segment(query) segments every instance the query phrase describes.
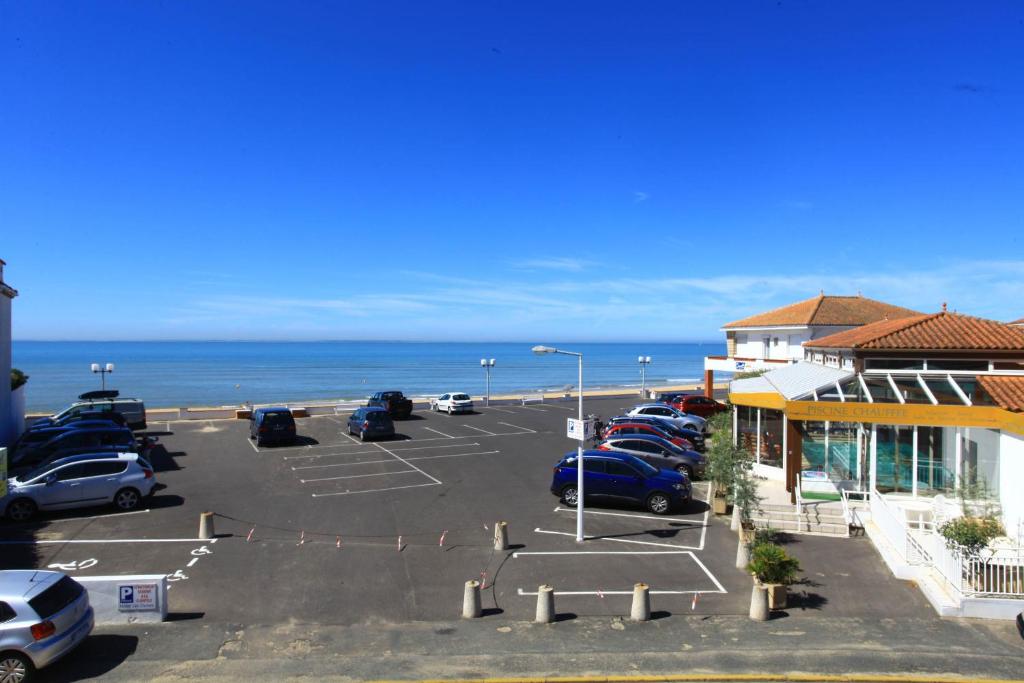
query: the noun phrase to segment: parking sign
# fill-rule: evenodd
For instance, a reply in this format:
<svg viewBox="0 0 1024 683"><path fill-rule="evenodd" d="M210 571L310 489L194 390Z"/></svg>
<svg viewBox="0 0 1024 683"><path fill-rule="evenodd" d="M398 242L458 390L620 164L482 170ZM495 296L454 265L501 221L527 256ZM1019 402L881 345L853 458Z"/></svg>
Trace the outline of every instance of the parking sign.
<svg viewBox="0 0 1024 683"><path fill-rule="evenodd" d="M567 423L567 438L583 441L592 438L594 431L594 420L585 420L581 421L576 418L568 418Z"/></svg>
<svg viewBox="0 0 1024 683"><path fill-rule="evenodd" d="M129 584L118 586L119 611L155 610L157 609L157 584Z"/></svg>

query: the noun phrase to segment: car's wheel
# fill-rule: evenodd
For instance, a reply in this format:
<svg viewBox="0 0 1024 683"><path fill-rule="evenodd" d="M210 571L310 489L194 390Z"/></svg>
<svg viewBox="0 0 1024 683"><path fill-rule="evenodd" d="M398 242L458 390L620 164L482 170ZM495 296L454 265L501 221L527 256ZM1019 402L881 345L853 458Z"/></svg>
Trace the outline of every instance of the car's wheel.
<svg viewBox="0 0 1024 683"><path fill-rule="evenodd" d="M573 507L577 506L578 502L578 490L576 485L570 485L563 488L561 496L562 501L567 505Z"/></svg>
<svg viewBox="0 0 1024 683"><path fill-rule="evenodd" d="M117 508L122 511L131 511L138 507L141 497L140 492L133 488L125 488L118 491L114 497L114 503Z"/></svg>
<svg viewBox="0 0 1024 683"><path fill-rule="evenodd" d="M365 442L366 440L366 432L362 429L359 434L359 436L360 440Z"/></svg>
<svg viewBox="0 0 1024 683"><path fill-rule="evenodd" d="M453 410L451 406L449 406L447 410L448 415L451 416L453 412Z"/></svg>
<svg viewBox="0 0 1024 683"><path fill-rule="evenodd" d="M676 469L676 471L686 476L688 480L693 481L693 472L691 467L687 465L679 465Z"/></svg>
<svg viewBox="0 0 1024 683"><path fill-rule="evenodd" d="M649 511L655 514L661 515L668 514L671 506L669 498L664 493L657 492L650 495L646 502L646 506Z"/></svg>
<svg viewBox="0 0 1024 683"><path fill-rule="evenodd" d="M18 522L22 522L30 520L37 513L37 505L30 499L23 498L12 501L7 507L6 515L11 521Z"/></svg>
<svg viewBox="0 0 1024 683"><path fill-rule="evenodd" d="M4 683L27 683L35 679L35 668L31 660L26 656L17 652L10 651L0 654L0 680Z"/></svg>

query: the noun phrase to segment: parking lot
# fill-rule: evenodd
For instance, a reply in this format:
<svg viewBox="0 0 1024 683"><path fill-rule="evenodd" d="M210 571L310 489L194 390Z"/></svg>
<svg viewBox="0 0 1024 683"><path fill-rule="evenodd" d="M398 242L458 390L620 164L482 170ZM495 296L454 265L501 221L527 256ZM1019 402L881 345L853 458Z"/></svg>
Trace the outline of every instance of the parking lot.
<svg viewBox="0 0 1024 683"><path fill-rule="evenodd" d="M270 623L291 618L335 624L448 620L459 615L465 580L482 581L485 616L531 620L538 584L555 586L559 618L628 614L633 584L649 583L655 617L683 614L745 615L748 608L750 579L734 567L736 540L725 523L710 518L705 485L698 481L692 506L668 516L657 516L635 507L591 507L585 512L586 543L575 543L576 510L563 506L549 491L553 464L574 445L565 436L565 420L576 413L574 402L492 406L463 416L417 411L411 419L397 422L395 439L364 443L347 434L344 415L298 419L300 442L288 447L255 447L242 420L152 423L148 432L161 438L152 458L162 488L135 513L97 509L49 515L32 524L8 525L2 566L56 568L74 575L165 573L171 578L170 608L174 618L201 617L223 621ZM919 597L898 582L888 581L903 609L914 614L927 613ZM584 409L607 418L632 404L622 398L588 401ZM856 615L864 599L833 590L830 610ZM203 510L215 511L216 539L197 540L198 518ZM493 550L494 523L508 522L510 551ZM813 590L804 607L820 610L822 597ZM800 545L855 542L810 538ZM867 572L863 581L883 576L880 570ZM869 548L866 564L878 564Z"/></svg>

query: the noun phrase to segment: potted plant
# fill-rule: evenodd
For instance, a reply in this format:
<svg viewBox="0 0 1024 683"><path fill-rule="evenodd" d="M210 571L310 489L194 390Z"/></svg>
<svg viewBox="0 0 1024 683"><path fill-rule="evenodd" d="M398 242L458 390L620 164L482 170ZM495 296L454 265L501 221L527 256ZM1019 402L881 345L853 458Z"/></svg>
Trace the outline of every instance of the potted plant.
<svg viewBox="0 0 1024 683"><path fill-rule="evenodd" d="M751 559L746 569L754 576L755 580L767 588L769 609L781 609L786 606L787 592L787 587L795 581L800 568L799 561L787 554L783 548L771 542L757 543L751 550Z"/></svg>

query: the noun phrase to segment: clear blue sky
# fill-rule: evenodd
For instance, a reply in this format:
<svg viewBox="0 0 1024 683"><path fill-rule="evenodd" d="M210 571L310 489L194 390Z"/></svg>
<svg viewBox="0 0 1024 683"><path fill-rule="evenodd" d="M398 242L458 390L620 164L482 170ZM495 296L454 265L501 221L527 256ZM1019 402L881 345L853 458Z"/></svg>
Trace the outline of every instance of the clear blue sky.
<svg viewBox="0 0 1024 683"><path fill-rule="evenodd" d="M139 2L53 3L0 1L0 257L8 262L6 280L22 292L14 306L15 339L345 339L672 340L717 339L723 322L825 292L867 295L929 312L941 306L1001 320L1024 316L1024 6L1019 3L649 2Z"/></svg>

